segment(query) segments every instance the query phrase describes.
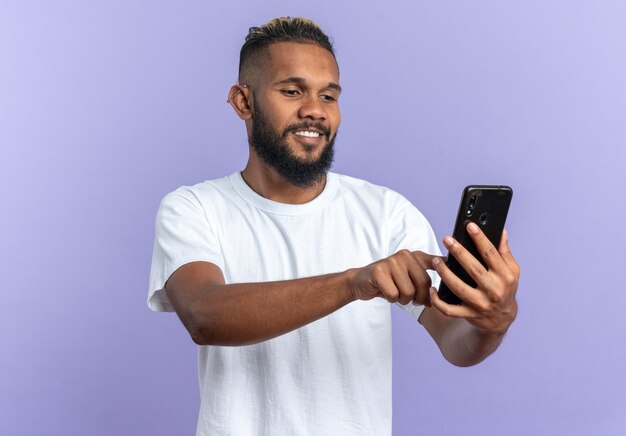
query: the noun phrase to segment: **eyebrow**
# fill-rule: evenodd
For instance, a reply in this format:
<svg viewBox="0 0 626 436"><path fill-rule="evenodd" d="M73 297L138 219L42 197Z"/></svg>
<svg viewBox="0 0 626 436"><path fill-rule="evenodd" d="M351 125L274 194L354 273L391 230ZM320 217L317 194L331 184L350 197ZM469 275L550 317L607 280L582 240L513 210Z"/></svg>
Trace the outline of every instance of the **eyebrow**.
<svg viewBox="0 0 626 436"><path fill-rule="evenodd" d="M276 81L275 85L286 84L296 84L302 86L306 85L306 81L304 78L298 77L289 77L285 79L277 82ZM340 85L336 83L330 81L326 87L332 89L333 89L341 93L342 89Z"/></svg>

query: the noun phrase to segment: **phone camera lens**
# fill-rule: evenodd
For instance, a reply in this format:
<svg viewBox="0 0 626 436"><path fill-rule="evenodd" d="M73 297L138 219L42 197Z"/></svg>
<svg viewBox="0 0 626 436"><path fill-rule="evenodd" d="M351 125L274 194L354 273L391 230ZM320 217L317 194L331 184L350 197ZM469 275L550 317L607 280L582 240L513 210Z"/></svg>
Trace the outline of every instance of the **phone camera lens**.
<svg viewBox="0 0 626 436"><path fill-rule="evenodd" d="M479 221L481 225L485 225L488 221L488 215L487 213L483 213L479 218Z"/></svg>
<svg viewBox="0 0 626 436"><path fill-rule="evenodd" d="M476 194L472 194L474 195L471 195L469 200L468 205L469 210L474 210L476 205L477 198Z"/></svg>

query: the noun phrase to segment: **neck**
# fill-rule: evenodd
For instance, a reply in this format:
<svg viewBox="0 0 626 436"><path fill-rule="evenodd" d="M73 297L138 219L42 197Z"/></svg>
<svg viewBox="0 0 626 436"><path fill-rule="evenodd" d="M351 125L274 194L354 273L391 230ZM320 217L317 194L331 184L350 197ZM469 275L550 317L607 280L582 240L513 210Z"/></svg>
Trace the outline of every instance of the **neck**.
<svg viewBox="0 0 626 436"><path fill-rule="evenodd" d="M282 203L291 204L303 204L311 201L321 194L325 187L326 183L326 175L317 183L309 187L300 187L286 180L273 169L259 159L251 156L246 167L241 173L244 180L249 187L258 194L270 200Z"/></svg>

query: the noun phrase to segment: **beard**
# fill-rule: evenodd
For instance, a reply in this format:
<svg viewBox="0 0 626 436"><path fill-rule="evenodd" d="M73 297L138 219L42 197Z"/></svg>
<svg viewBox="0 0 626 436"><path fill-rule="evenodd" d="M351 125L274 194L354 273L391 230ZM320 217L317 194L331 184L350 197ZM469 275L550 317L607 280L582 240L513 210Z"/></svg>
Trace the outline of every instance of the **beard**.
<svg viewBox="0 0 626 436"><path fill-rule="evenodd" d="M330 132L326 127L310 122L301 123L288 126L281 134L272 127L257 106L256 99L253 100L254 114L251 136L249 142L256 153L262 159L281 176L290 183L303 188L309 188L324 180L324 178L331 166L334 158L334 143L336 134L330 139ZM290 149L287 140L289 134L298 130L311 127L315 128L321 132L326 139L327 143L317 159L301 159Z"/></svg>

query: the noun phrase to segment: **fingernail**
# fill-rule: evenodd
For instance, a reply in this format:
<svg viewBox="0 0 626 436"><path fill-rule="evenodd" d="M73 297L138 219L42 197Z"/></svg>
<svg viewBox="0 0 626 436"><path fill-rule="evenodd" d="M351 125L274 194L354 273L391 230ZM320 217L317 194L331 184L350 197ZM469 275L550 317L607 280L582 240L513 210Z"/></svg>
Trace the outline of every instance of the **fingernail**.
<svg viewBox="0 0 626 436"><path fill-rule="evenodd" d="M452 237L448 236L447 236L443 238L443 242L446 247L449 247L453 245L454 244L454 240Z"/></svg>
<svg viewBox="0 0 626 436"><path fill-rule="evenodd" d="M441 261L441 259L437 257L434 257L432 261L433 264L435 268L437 268Z"/></svg>
<svg viewBox="0 0 626 436"><path fill-rule="evenodd" d="M467 228L469 232L474 234L478 233L479 229L479 227L474 223L472 222L468 224Z"/></svg>

